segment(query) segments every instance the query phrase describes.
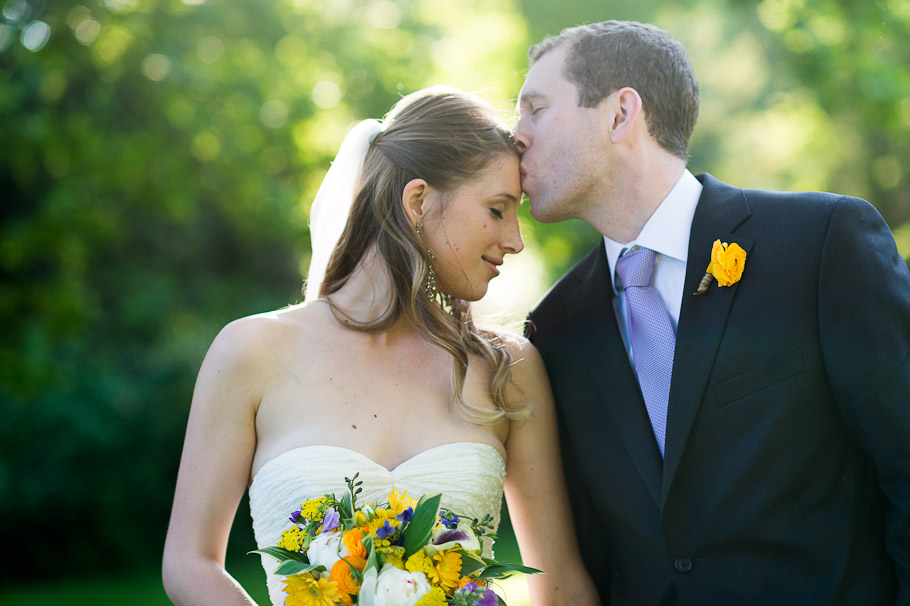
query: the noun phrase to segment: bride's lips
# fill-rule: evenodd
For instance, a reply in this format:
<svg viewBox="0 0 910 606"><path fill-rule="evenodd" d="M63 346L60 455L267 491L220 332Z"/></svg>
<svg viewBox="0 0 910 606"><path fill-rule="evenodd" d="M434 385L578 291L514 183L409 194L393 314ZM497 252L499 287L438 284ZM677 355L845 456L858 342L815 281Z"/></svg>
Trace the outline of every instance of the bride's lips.
<svg viewBox="0 0 910 606"><path fill-rule="evenodd" d="M491 260L483 256L483 261L486 263L493 273L494 277L499 275L500 273L498 266L502 264L501 260L499 261Z"/></svg>

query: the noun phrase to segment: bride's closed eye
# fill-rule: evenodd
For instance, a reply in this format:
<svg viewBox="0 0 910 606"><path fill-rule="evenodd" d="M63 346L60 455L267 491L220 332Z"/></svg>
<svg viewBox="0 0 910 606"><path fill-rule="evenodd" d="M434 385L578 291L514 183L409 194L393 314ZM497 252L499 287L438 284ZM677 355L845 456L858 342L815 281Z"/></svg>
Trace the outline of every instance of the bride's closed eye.
<svg viewBox="0 0 910 606"><path fill-rule="evenodd" d="M498 218L501 219L504 217L503 213L500 209L494 208L490 208L491 213Z"/></svg>

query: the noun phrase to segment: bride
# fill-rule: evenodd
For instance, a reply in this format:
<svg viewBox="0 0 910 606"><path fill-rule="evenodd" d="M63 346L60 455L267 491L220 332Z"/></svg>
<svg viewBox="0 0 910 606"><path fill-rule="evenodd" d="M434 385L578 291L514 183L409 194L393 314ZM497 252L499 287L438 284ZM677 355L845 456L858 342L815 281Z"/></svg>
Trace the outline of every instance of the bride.
<svg viewBox="0 0 910 606"><path fill-rule="evenodd" d="M345 476L361 475L364 501L379 500L393 487L417 498L424 494L443 493L442 506L470 516L497 515L504 490L524 563L547 572L529 578L533 604L595 604L598 600L578 554L559 463L555 416L546 372L534 347L521 337L481 329L473 323L468 302L480 299L506 256L524 248L516 215L521 195L516 147L490 106L475 96L450 89L432 88L402 98L383 122L364 121L349 133L319 192L310 217L314 247L304 304L238 320L222 329L203 362L194 393L164 553L163 578L167 593L175 604L255 604L224 568L227 539L242 494L247 488L258 545L274 545L288 524L287 516L305 499L345 492ZM272 603L283 603L281 577L271 574L275 561L264 559Z"/></svg>

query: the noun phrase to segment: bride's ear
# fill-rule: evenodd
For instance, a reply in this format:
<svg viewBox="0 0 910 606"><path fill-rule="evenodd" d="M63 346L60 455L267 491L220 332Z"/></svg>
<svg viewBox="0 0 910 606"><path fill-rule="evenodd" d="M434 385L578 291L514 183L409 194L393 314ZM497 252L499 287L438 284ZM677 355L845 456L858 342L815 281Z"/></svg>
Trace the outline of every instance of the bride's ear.
<svg viewBox="0 0 910 606"><path fill-rule="evenodd" d="M421 179L413 179L406 184L403 191L402 199L403 209L411 225L415 226L418 222L423 221L428 209L428 199L431 188L425 180Z"/></svg>

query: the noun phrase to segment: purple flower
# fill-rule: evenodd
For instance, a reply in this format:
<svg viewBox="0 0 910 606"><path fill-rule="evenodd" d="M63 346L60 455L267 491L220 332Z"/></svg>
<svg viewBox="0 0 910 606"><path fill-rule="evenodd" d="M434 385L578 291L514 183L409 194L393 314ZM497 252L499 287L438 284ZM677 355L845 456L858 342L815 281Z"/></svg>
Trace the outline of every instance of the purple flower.
<svg viewBox="0 0 910 606"><path fill-rule="evenodd" d="M499 606L499 601L497 595L491 589L480 586L472 582L468 582L454 593L472 597L474 606Z"/></svg>
<svg viewBox="0 0 910 606"><path fill-rule="evenodd" d="M475 602L475 606L499 606L499 601L497 595L490 588L485 588L482 596L479 600Z"/></svg>
<svg viewBox="0 0 910 606"><path fill-rule="evenodd" d="M459 517L453 513L448 511L444 511L440 516L440 521L445 527L450 528L457 527L460 521Z"/></svg>
<svg viewBox="0 0 910 606"><path fill-rule="evenodd" d="M324 519L323 523L322 532L327 532L332 530L336 528L340 523L340 515L334 508L330 508L326 510Z"/></svg>
<svg viewBox="0 0 910 606"><path fill-rule="evenodd" d="M439 545L450 542L457 541L468 541L471 537L463 530L454 529L456 530L449 530L441 532L433 538L433 545Z"/></svg>
<svg viewBox="0 0 910 606"><path fill-rule="evenodd" d="M414 512L412 507L409 507L403 511L395 517L400 521L406 523L411 521L413 517Z"/></svg>
<svg viewBox="0 0 910 606"><path fill-rule="evenodd" d="M465 595L474 593L478 586L472 582L468 582L456 591L456 593L464 594Z"/></svg>
<svg viewBox="0 0 910 606"><path fill-rule="evenodd" d="M296 524L302 519L300 510L299 510L292 512L292 513L289 518L289 519L292 523Z"/></svg>
<svg viewBox="0 0 910 606"><path fill-rule="evenodd" d="M381 540L385 540L390 536L395 533L395 529L390 526L388 520L386 520L383 527L380 527L376 532L376 536Z"/></svg>

